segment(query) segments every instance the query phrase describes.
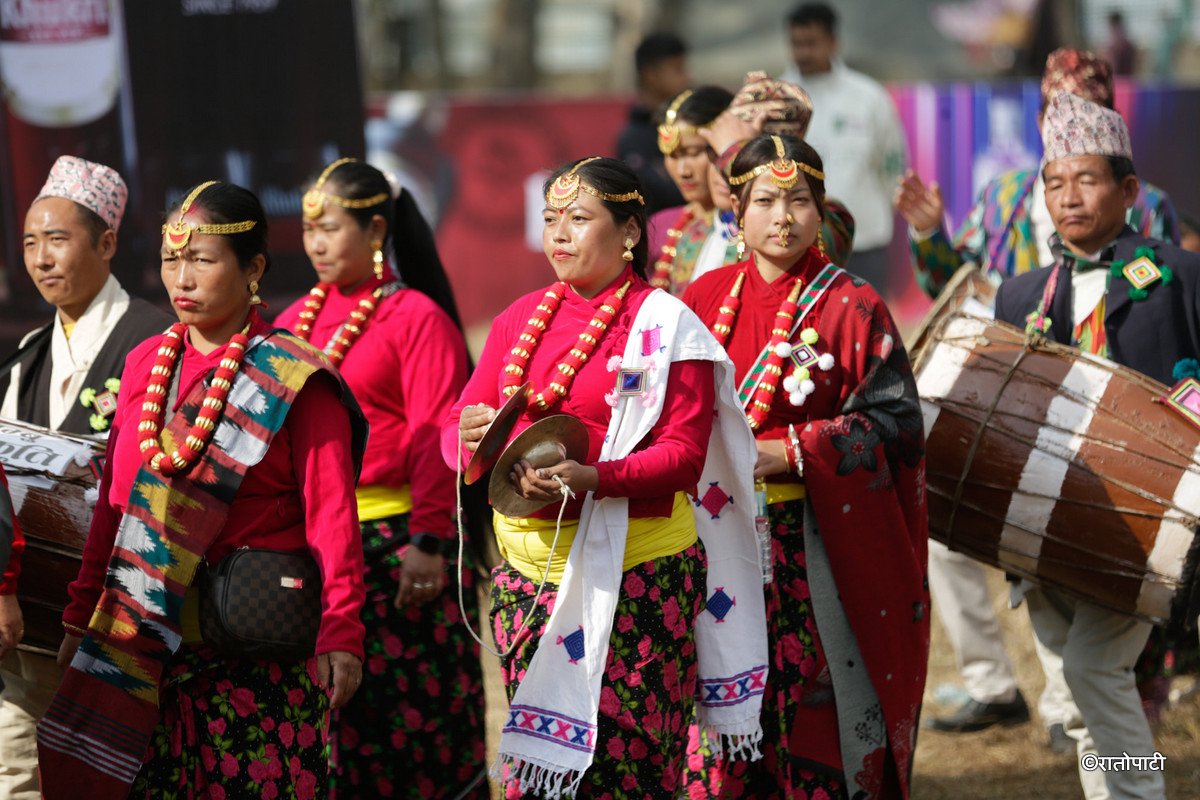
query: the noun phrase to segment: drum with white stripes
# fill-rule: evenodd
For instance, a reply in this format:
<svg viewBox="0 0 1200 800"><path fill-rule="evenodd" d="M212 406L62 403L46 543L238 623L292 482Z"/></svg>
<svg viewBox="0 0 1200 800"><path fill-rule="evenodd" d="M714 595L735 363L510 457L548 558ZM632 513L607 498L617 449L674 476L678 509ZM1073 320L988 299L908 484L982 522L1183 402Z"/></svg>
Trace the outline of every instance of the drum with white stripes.
<svg viewBox="0 0 1200 800"><path fill-rule="evenodd" d="M925 418L930 535L947 546L1005 570L1101 606L1158 624L1196 617L1194 585L1199 550L1196 533L1200 515L1200 430L1160 400L1169 389L1145 376L1107 360L1044 340L1028 341L1024 333L1011 325L954 311L943 315L927 333L927 344L913 361Z"/></svg>
<svg viewBox="0 0 1200 800"><path fill-rule="evenodd" d="M61 617L68 599L67 586L77 576L96 499L98 478L102 468L103 443L93 439L52 431L26 423L0 419L0 462L6 472L15 512L27 542L16 593L24 616L25 634L19 648L54 656L63 635Z"/></svg>

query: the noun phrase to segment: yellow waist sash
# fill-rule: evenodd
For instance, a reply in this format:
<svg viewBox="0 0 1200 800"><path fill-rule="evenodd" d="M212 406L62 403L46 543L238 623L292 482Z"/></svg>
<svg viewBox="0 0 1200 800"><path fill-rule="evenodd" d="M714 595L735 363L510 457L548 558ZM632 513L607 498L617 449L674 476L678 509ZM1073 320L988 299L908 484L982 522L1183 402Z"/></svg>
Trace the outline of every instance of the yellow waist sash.
<svg viewBox="0 0 1200 800"><path fill-rule="evenodd" d="M406 485L398 489L386 486L373 485L371 486L361 486L356 489L356 496L359 521L363 522L387 518L411 512L413 505L410 485Z"/></svg>
<svg viewBox="0 0 1200 800"><path fill-rule="evenodd" d="M773 483L767 482L767 500L768 504L774 504L804 499L806 496L806 488L804 484L800 483Z"/></svg>
<svg viewBox="0 0 1200 800"><path fill-rule="evenodd" d="M550 569L547 579L554 584L561 582L567 559L578 528L578 520L563 521L557 544L550 559L556 524L554 519L526 518L510 518L496 512L494 516L495 533L500 552L508 562L524 576L534 581L541 581L549 557ZM697 536L691 503L684 492L675 494L671 517L630 518L622 570L627 570L645 561L677 553L697 542Z"/></svg>

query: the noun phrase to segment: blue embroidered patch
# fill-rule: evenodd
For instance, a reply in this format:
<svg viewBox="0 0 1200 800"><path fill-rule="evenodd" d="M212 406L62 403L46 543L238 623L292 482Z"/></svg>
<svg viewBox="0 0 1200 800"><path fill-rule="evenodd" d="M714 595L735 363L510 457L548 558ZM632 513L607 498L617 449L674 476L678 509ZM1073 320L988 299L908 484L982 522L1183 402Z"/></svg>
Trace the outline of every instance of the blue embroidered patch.
<svg viewBox="0 0 1200 800"><path fill-rule="evenodd" d="M558 637L557 643L564 646L568 655L570 663L577 663L585 655L584 642L584 633L581 625L576 631L571 633L565 637Z"/></svg>
<svg viewBox="0 0 1200 800"><path fill-rule="evenodd" d="M643 393L645 389L646 370L642 369L621 369L618 374L618 391L620 395L638 395Z"/></svg>
<svg viewBox="0 0 1200 800"><path fill-rule="evenodd" d="M706 603L706 608L716 619L718 623L722 622L732 608L736 605L736 601L723 591L723 587L717 587Z"/></svg>

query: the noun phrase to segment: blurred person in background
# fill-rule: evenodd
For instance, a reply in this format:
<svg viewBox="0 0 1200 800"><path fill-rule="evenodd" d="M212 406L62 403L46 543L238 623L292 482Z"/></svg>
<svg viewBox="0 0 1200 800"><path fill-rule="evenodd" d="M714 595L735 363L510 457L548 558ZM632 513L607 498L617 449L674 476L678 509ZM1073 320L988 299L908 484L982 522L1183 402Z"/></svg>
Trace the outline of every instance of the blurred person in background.
<svg viewBox="0 0 1200 800"><path fill-rule="evenodd" d="M628 122L620 133L616 144L617 158L627 164L638 176L645 196L647 213L651 214L664 208L682 205L684 200L663 163L658 144L658 133L652 118L658 109L691 85L692 81L687 62L688 46L674 33L658 32L647 35L636 48L637 99L630 109Z"/></svg>
<svg viewBox="0 0 1200 800"><path fill-rule="evenodd" d="M458 580L462 581L468 623L478 625L478 604L471 564L456 565L455 475L442 461L438 447L441 423L467 380L467 349L458 322L456 304L431 231L408 190L401 188L394 200L388 179L374 166L352 159L341 159L327 166L304 196L302 225L305 250L317 274L318 286L282 312L275 322L324 350L335 363L366 414L371 434L356 495L365 559L366 600L362 616L366 629L364 682L353 700L331 718L331 786L339 798L486 798L485 709L479 649L466 632L458 603Z"/></svg>
<svg viewBox="0 0 1200 800"><path fill-rule="evenodd" d="M937 182L926 185L916 172L908 171L895 194L896 207L908 224L913 267L918 283L932 297L937 297L951 277L964 263L973 262L996 282L1050 264L1053 260L1047 241L1054 231L1045 202L1045 187L1040 170L1032 169L1001 173L985 187L952 240L945 224L945 206ZM1113 105L1112 69L1106 61L1091 52L1064 47L1052 53L1046 61L1041 83L1042 110L1056 93L1066 90L1111 109ZM1150 237L1178 242L1179 234L1175 208L1163 190L1143 181L1137 200L1128 212L1128 224Z"/></svg>
<svg viewBox="0 0 1200 800"><path fill-rule="evenodd" d="M762 132L788 134L803 139L812 113L812 104L804 90L795 85L769 78L765 72L751 71L736 96L712 86L688 96L686 91L671 102L680 104L673 123L666 120L672 115L668 106L659 132L665 161L688 201L688 206L662 210L649 220L651 254L658 254L650 282L681 296L689 283L712 269L733 263L744 257L744 242L740 251L738 228L723 167L730 163L742 144ZM850 256L854 233L854 219L842 203L830 197L821 226L821 242L832 262L843 266ZM704 168L703 188L695 177L702 163ZM712 102L720 92L724 103ZM721 132L714 135L714 124Z"/></svg>
<svg viewBox="0 0 1200 800"><path fill-rule="evenodd" d="M1137 52L1134 44L1129 38L1125 29L1124 15L1119 11L1114 10L1108 14L1107 18L1109 34L1109 39L1104 51L1108 61L1112 66L1113 74L1117 76L1131 76L1135 73Z"/></svg>
<svg viewBox="0 0 1200 800"><path fill-rule="evenodd" d="M128 352L146 338L167 329L174 318L143 300L130 296L111 273L111 262L117 250L117 235L126 205L127 187L118 173L109 167L69 155L56 160L43 187L26 215L23 240L25 266L44 301L54 307L54 320L23 337L0 410L0 416L74 434L107 434L120 392L120 375ZM35 726L49 706L61 674L53 658L19 650L5 656L2 670L7 687L0 696L0 799L25 800L39 798ZM16 606L17 563L14 558L12 575L6 574L2 602ZM35 581L40 576L26 574L22 580Z"/></svg>
<svg viewBox="0 0 1200 800"><path fill-rule="evenodd" d="M893 270L886 253L893 237L893 194L896 179L903 175L907 159L905 138L897 112L886 87L870 77L846 66L839 56L836 12L824 2L799 4L787 17L793 63L782 75L783 80L801 85L811 98L814 114L804 139L821 153L829 174L828 194L843 201L856 221L854 251L845 268L868 281L885 299L890 297Z"/></svg>
<svg viewBox="0 0 1200 800"><path fill-rule="evenodd" d="M693 727L690 737L686 796L690 798L906 798L929 647L928 593L924 585L928 531L924 497L923 424L912 369L892 318L878 294L862 280L831 264L819 244L825 180L821 158L809 144L787 134L757 136L742 147L730 167L736 210L748 251L745 261L707 273L689 286L682 300L708 325L735 365L743 416L756 436L759 527L769 549L765 588L771 661L763 703L763 759L751 762L730 761Z"/></svg>
<svg viewBox="0 0 1200 800"><path fill-rule="evenodd" d="M1181 235L1179 243L1180 247L1191 252L1200 252L1200 221L1193 215L1180 213L1179 218Z"/></svg>

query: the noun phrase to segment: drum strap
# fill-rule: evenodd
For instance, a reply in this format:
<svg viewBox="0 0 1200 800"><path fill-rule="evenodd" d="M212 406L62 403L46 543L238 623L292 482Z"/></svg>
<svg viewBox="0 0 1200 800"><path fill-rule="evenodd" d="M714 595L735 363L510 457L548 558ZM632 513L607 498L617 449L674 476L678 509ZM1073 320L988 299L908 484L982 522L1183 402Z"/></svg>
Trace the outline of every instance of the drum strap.
<svg viewBox="0 0 1200 800"><path fill-rule="evenodd" d="M829 262L812 282L797 303L798 309L789 336L789 340L795 336L809 312L827 291L838 276L845 271ZM738 401L744 409L748 407L764 374L764 369L771 354L771 350L768 343L763 349L740 384L738 395Z"/></svg>

